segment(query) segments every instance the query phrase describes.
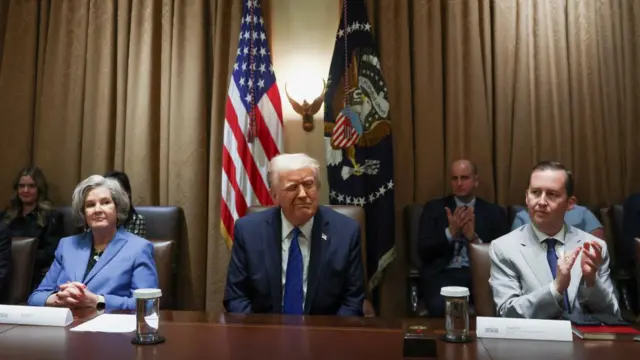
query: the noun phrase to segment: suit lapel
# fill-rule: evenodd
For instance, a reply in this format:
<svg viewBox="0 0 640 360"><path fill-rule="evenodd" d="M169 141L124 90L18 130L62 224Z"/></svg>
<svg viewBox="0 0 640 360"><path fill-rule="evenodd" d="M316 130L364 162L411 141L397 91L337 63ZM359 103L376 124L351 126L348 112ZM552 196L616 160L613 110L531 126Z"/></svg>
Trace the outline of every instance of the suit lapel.
<svg viewBox="0 0 640 360"><path fill-rule="evenodd" d="M90 232L86 232L76 239L75 250L71 257L71 261L65 263L65 265L70 265L72 270L69 275L73 278L70 280L75 281L82 282L87 266L91 252L92 246L92 235Z"/></svg>
<svg viewBox="0 0 640 360"><path fill-rule="evenodd" d="M304 307L304 313L309 313L317 292L321 278L322 271L328 247L331 241L331 237L329 231L329 222L324 219L322 215L322 209L320 206L314 218L312 230L310 246L310 257L308 270L307 289L306 297Z"/></svg>
<svg viewBox="0 0 640 360"><path fill-rule="evenodd" d="M127 241L123 229L119 229L116 233L114 237L111 241L107 246L104 253L102 254L97 262L84 281L84 284L88 284L93 278L98 273L115 257Z"/></svg>
<svg viewBox="0 0 640 360"><path fill-rule="evenodd" d="M522 230L526 232L526 236L523 237L521 241L521 253L532 271L538 280L541 286L549 283L553 280L553 276L549 267L544 248L540 244L532 228L531 223Z"/></svg>
<svg viewBox="0 0 640 360"><path fill-rule="evenodd" d="M582 279L581 268L580 263L582 254L579 254L571 270L571 281L569 287L567 291L569 299L569 303L572 305L576 296L579 285ZM574 251L578 247L583 245L583 239L579 238L577 233L573 229L572 227L568 226L565 237L564 255L569 254Z"/></svg>
<svg viewBox="0 0 640 360"><path fill-rule="evenodd" d="M280 313L282 309L282 227L281 212L280 207L276 207L273 211L273 215L267 219L267 228L272 229L272 233L263 236L264 246L266 254L266 260L265 264L271 296L273 309L273 313Z"/></svg>

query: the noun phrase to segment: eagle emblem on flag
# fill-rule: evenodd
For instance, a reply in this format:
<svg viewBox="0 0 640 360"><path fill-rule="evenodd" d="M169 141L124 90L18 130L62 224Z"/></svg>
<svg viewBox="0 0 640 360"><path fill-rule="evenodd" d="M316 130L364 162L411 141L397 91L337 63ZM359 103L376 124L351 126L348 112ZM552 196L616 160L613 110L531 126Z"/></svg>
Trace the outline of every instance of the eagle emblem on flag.
<svg viewBox="0 0 640 360"><path fill-rule="evenodd" d="M342 161L342 150L354 168L343 169L343 178L347 178L352 175L374 174L376 167L375 161L362 164L357 163L355 154L357 146L362 147L370 147L376 145L385 137L391 134L391 123L388 119L389 113L389 106L379 61L372 49L356 49L351 64L349 74L353 79L345 97L345 101L334 122L325 122L325 134L330 134L330 140L326 150L329 165L339 165Z"/></svg>

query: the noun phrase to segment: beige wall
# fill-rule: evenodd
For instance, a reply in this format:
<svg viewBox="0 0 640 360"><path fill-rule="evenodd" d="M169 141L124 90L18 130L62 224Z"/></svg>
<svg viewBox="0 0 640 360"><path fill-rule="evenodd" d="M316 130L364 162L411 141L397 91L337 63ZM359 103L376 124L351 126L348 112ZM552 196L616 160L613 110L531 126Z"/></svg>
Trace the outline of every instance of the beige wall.
<svg viewBox="0 0 640 360"><path fill-rule="evenodd" d="M284 147L285 152L304 152L320 161L322 172L321 180L326 185L321 188L321 203L328 203L328 188L326 179L323 132L323 107L314 117L315 129L311 132L305 132L302 128L301 116L294 112L285 94L285 83L292 98L301 103L305 100L312 102L322 91L322 80L327 78L339 19L339 0L270 0L269 4L270 28L274 69L281 95L285 128Z"/></svg>

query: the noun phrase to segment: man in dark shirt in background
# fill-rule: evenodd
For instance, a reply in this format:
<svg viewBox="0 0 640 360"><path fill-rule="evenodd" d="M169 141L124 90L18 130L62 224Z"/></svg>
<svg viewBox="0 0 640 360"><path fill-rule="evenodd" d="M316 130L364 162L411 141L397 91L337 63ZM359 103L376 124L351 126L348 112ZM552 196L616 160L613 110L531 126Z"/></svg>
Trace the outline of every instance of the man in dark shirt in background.
<svg viewBox="0 0 640 360"><path fill-rule="evenodd" d="M422 263L420 274L423 295L430 317L442 317L444 313L444 301L439 290L445 286L463 286L471 289L471 277L468 254L468 243L487 243L509 232L509 224L504 210L499 206L475 196L474 192L479 183L477 168L470 160L459 160L452 163L450 179L453 195L430 201L425 205L420 221L419 230L419 253Z"/></svg>

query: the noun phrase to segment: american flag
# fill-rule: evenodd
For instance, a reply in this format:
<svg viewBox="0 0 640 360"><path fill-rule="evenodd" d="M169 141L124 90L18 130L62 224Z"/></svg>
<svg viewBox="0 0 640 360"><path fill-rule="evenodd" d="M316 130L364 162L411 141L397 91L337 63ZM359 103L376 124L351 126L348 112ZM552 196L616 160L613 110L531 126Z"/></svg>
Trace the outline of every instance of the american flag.
<svg viewBox="0 0 640 360"><path fill-rule="evenodd" d="M359 137L355 128L351 126L350 121L343 113L340 113L336 119L332 137L334 145L342 148L352 146L358 141Z"/></svg>
<svg viewBox="0 0 640 360"><path fill-rule="evenodd" d="M228 245L232 245L234 222L245 214L249 206L256 205L272 205L273 201L268 191L267 174L268 162L282 150L283 125L281 100L273 69L259 0L246 0L244 5L236 60L233 66L233 71L229 86L226 103L222 157L221 231Z"/></svg>

